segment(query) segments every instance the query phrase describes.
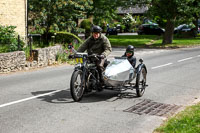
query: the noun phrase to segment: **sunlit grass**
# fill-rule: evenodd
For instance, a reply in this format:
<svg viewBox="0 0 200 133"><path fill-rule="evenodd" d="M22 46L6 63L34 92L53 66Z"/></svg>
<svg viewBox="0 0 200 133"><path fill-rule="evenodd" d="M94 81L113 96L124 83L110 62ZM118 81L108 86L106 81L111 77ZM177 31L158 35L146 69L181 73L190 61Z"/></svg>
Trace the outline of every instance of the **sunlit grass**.
<svg viewBox="0 0 200 133"><path fill-rule="evenodd" d="M163 38L162 36L150 35L131 35L121 36L113 35L108 37L110 41L112 46L125 46L132 45L136 47L180 47L191 46L200 45L200 35L197 36L199 37L191 38L180 38L174 37L173 42L172 44L168 44L164 45L162 43Z"/></svg>
<svg viewBox="0 0 200 133"><path fill-rule="evenodd" d="M138 35L140 36L135 35L131 35L119 36L113 36L115 35L111 36L108 37L110 41L112 46L123 46L134 45L136 47L144 47L146 44L147 43L154 39L154 40L158 38L158 36L152 35Z"/></svg>
<svg viewBox="0 0 200 133"><path fill-rule="evenodd" d="M187 108L183 111L179 113L174 117L173 117L167 121L160 127L155 130L156 133L199 133L200 131L200 103L197 103L199 104Z"/></svg>

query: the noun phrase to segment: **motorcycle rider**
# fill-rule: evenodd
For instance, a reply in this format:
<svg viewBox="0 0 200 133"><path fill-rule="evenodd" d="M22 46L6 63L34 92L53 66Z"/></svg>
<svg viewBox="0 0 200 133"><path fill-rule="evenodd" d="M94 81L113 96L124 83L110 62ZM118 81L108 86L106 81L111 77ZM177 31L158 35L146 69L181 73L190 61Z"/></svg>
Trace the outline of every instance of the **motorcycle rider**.
<svg viewBox="0 0 200 133"><path fill-rule="evenodd" d="M106 60L106 57L110 54L112 50L110 42L106 36L101 33L102 31L101 27L96 25L95 24L92 28L92 35L86 39L86 41L78 48L77 52L83 52L87 50L88 54L95 54L100 55L101 58L100 59L97 63L98 70L100 74L100 79L102 84L103 84L103 80L102 73L104 70L104 64Z"/></svg>
<svg viewBox="0 0 200 133"><path fill-rule="evenodd" d="M135 68L136 62L136 57L134 55L134 48L135 50L134 46L130 45L128 45L126 49L126 51L122 57L127 57L128 60L133 67L134 68Z"/></svg>

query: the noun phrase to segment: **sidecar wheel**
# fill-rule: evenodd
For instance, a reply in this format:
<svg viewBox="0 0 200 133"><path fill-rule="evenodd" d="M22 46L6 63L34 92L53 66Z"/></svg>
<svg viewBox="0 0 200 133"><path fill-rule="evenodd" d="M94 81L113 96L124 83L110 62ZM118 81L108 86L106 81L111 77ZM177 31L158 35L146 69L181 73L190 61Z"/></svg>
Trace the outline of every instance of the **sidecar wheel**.
<svg viewBox="0 0 200 133"><path fill-rule="evenodd" d="M82 81L82 71L74 71L72 75L70 85L70 89L71 95L72 97L75 102L80 101L82 99L85 85L81 85L83 84Z"/></svg>
<svg viewBox="0 0 200 133"><path fill-rule="evenodd" d="M145 68L143 67L142 67L140 72L137 74L136 81L136 93L138 97L140 97L144 94L146 86L146 77L147 73Z"/></svg>

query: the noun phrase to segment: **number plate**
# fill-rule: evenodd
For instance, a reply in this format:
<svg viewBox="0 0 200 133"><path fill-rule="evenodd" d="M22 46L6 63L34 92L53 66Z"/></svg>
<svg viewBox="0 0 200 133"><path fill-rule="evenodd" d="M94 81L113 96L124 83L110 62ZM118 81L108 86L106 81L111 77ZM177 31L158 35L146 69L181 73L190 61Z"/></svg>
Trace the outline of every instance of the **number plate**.
<svg viewBox="0 0 200 133"><path fill-rule="evenodd" d="M75 61L78 63L83 63L83 58L75 58Z"/></svg>

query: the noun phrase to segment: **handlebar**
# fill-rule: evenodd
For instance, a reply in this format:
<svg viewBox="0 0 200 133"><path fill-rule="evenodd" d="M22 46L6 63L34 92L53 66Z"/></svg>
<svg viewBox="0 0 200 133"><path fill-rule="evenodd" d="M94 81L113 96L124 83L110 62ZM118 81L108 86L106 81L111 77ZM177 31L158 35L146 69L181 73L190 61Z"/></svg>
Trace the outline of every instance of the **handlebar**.
<svg viewBox="0 0 200 133"><path fill-rule="evenodd" d="M77 53L77 52L74 48L72 44L69 44L68 47L68 49L71 49L73 53Z"/></svg>
<svg viewBox="0 0 200 133"><path fill-rule="evenodd" d="M85 57L89 59L95 58L97 60L104 59L105 58L103 54L103 56L101 55L93 54L89 55L86 53L76 53L73 55L69 55L68 57L69 59L80 58L84 58Z"/></svg>

